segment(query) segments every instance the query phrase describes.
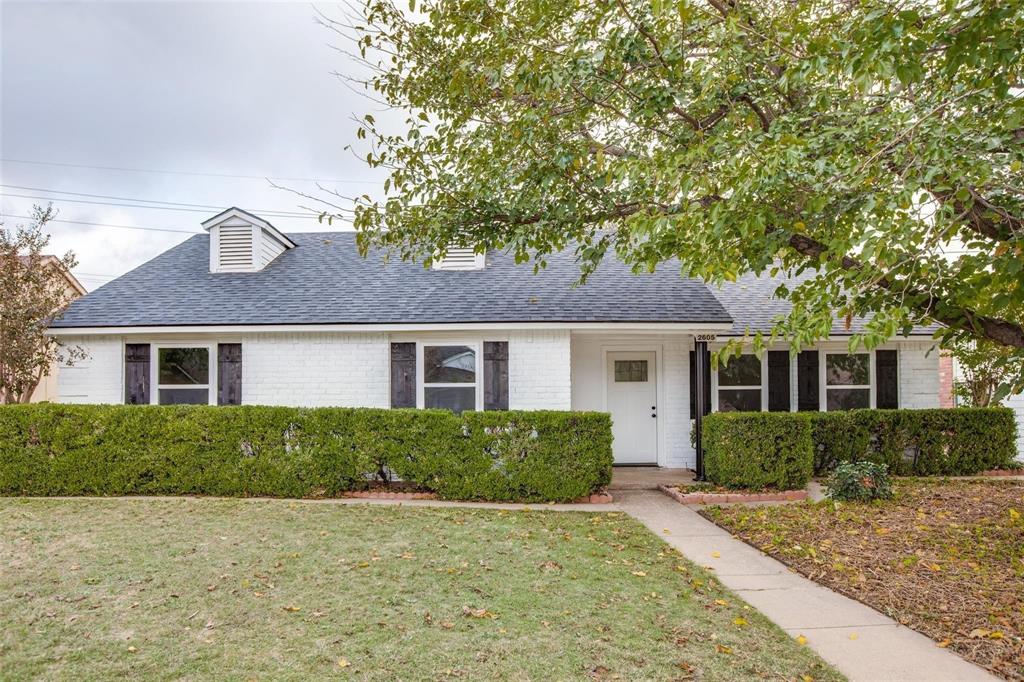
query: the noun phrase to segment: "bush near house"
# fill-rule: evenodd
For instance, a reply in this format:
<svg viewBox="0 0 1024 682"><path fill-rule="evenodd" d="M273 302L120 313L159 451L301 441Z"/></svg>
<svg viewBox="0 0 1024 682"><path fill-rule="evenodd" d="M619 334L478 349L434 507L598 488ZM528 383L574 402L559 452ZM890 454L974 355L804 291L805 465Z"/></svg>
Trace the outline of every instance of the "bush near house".
<svg viewBox="0 0 1024 682"><path fill-rule="evenodd" d="M842 462L868 461L887 465L889 473L896 475L968 475L991 469L1007 468L1016 456L1016 424L1013 411L1007 408L958 408L954 409L936 409L856 410L844 412L808 413L811 420L815 457L815 474L825 474Z"/></svg>
<svg viewBox="0 0 1024 682"><path fill-rule="evenodd" d="M756 490L771 488L784 490L803 489L813 474L813 454L810 421L805 414L758 412L710 414L704 421L703 437L705 474L713 483L731 488L746 488Z"/></svg>
<svg viewBox="0 0 1024 682"><path fill-rule="evenodd" d="M911 409L800 413L716 413L705 418L704 439L706 474L712 482L729 487L760 488L802 488L813 474L826 475L840 463L865 461L885 465L892 475L969 475L992 469L1010 468L1016 455L1016 426L1013 411L1006 408Z"/></svg>
<svg viewBox="0 0 1024 682"><path fill-rule="evenodd" d="M400 410L357 408L327 408L93 405L37 405L0 406L0 493L26 495L78 495L185 494L294 497L332 496L368 487L382 476L395 476L449 499L564 501L590 494L611 481L611 420L606 413L519 411L454 414L438 410Z"/></svg>

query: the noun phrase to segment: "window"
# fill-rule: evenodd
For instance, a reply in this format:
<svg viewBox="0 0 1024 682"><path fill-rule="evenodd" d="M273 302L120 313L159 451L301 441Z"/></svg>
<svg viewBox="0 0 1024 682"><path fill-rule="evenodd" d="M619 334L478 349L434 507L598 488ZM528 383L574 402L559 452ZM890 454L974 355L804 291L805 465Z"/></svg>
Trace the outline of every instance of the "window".
<svg viewBox="0 0 1024 682"><path fill-rule="evenodd" d="M826 410L845 410L870 407L870 383L871 369L870 354L866 353L851 354L827 353L825 357Z"/></svg>
<svg viewBox="0 0 1024 682"><path fill-rule="evenodd" d="M448 409L456 413L477 409L478 395L478 370L477 366L478 354L476 346L467 345L423 345L422 349L423 365L422 383L423 407Z"/></svg>
<svg viewBox="0 0 1024 682"><path fill-rule="evenodd" d="M186 404L215 404L211 399L211 386L215 383L211 378L210 348L203 346L198 347L157 347L156 380L156 403L163 405Z"/></svg>
<svg viewBox="0 0 1024 682"><path fill-rule="evenodd" d="M718 372L718 410L723 412L734 411L760 411L762 407L762 362L756 355L742 355L730 359L727 365L720 368Z"/></svg>
<svg viewBox="0 0 1024 682"><path fill-rule="evenodd" d="M614 363L614 382L644 382L648 381L648 364L647 360L616 360Z"/></svg>

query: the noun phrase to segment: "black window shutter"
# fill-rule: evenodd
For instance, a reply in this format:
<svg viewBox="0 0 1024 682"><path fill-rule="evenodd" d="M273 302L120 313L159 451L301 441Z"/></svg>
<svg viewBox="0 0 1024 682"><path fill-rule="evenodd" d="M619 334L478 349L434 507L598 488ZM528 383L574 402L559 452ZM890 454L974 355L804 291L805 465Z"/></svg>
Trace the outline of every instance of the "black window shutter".
<svg viewBox="0 0 1024 682"><path fill-rule="evenodd" d="M391 408L416 408L416 344L412 342L404 342L402 343L391 343Z"/></svg>
<svg viewBox="0 0 1024 682"><path fill-rule="evenodd" d="M800 351L797 359L798 411L816 411L820 410L819 389L819 356L817 350Z"/></svg>
<svg viewBox="0 0 1024 682"><path fill-rule="evenodd" d="M125 404L150 404L150 344L125 344Z"/></svg>
<svg viewBox="0 0 1024 682"><path fill-rule="evenodd" d="M896 350L877 350L875 354L876 374L876 407L880 409L898 409L898 355Z"/></svg>
<svg viewBox="0 0 1024 682"><path fill-rule="evenodd" d="M508 410L508 342L484 342L483 346L484 352L483 358L484 378L484 410Z"/></svg>
<svg viewBox="0 0 1024 682"><path fill-rule="evenodd" d="M768 351L768 410L772 412L785 412L790 410L790 355L788 351Z"/></svg>
<svg viewBox="0 0 1024 682"><path fill-rule="evenodd" d="M218 344L218 386L217 405L241 405L242 374L242 347L240 343Z"/></svg>
<svg viewBox="0 0 1024 682"><path fill-rule="evenodd" d="M690 398L689 403L690 419L696 419L696 360L695 351L689 351L689 390ZM705 366L707 369L704 383L705 391L705 414L710 413L711 407L711 390L710 367L710 352L705 352Z"/></svg>

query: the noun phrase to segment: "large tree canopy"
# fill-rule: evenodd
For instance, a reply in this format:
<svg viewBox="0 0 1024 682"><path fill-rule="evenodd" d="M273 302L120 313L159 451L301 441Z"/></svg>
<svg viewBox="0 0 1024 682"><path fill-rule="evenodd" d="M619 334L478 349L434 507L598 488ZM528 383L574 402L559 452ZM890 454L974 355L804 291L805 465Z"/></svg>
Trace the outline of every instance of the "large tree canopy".
<svg viewBox="0 0 1024 682"><path fill-rule="evenodd" d="M980 337L1024 352L1024 172L1024 50L1024 5L1017 0L808 1L804 0L433 0L406 8L385 0L367 0L351 27L376 97L409 114L399 131L367 114L359 132L371 142L368 163L390 169L386 200L357 202L356 221L364 242L390 245L407 257L425 257L452 242L484 248L507 248L543 267L544 255L574 243L584 277L612 250L641 271L677 257L684 274L721 282L748 271L817 269L807 283L777 293L793 302L793 312L775 331L797 346L827 336L834 318L873 314L868 332L856 341L874 345L921 322L938 321L946 339Z"/></svg>

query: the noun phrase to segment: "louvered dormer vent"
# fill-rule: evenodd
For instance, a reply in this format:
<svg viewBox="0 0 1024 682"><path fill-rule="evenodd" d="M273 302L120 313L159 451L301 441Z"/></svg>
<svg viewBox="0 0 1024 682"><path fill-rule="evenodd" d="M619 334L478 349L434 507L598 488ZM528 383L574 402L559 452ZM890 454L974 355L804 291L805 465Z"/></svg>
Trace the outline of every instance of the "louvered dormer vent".
<svg viewBox="0 0 1024 682"><path fill-rule="evenodd" d="M485 265L485 256L482 254L476 254L472 248L464 247L449 247L445 257L434 261L433 268L439 270L466 271L483 269Z"/></svg>
<svg viewBox="0 0 1024 682"><path fill-rule="evenodd" d="M210 271L214 273L228 273L257 272L263 269L288 249L296 247L292 241L266 221L241 209L231 208L202 223L210 235Z"/></svg>

